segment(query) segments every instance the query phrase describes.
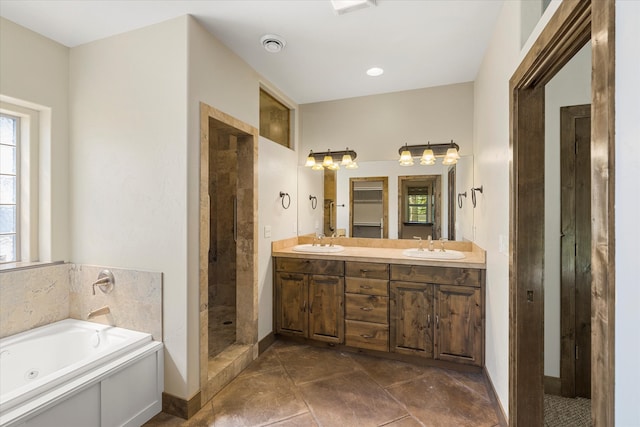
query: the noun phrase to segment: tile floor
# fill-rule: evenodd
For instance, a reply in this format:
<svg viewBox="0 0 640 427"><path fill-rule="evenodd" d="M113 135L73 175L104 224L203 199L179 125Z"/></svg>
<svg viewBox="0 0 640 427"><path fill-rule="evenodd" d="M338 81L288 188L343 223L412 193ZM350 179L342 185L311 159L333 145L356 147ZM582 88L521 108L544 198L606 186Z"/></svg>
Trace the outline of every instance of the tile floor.
<svg viewBox="0 0 640 427"><path fill-rule="evenodd" d="M465 373L431 367L423 367L396 361L281 341L277 341L188 421L161 412L147 423L145 427L168 426L213 426L218 427L235 426L264 426L293 427L322 426L326 427L377 426L401 427L420 426L499 426L497 413L482 375L478 373Z"/></svg>

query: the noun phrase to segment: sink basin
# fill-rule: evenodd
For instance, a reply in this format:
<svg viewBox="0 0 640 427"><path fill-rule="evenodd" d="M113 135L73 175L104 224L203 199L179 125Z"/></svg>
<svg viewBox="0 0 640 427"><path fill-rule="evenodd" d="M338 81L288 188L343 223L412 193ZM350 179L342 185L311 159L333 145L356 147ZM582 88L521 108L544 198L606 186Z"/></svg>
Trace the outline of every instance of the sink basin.
<svg viewBox="0 0 640 427"><path fill-rule="evenodd" d="M445 250L445 252L438 250L431 251L425 250L421 251L416 248L408 249L403 251L403 255L409 257L424 259L444 260L461 259L465 258L465 256L462 252L454 250Z"/></svg>
<svg viewBox="0 0 640 427"><path fill-rule="evenodd" d="M318 245L314 246L311 244L301 244L293 247L293 251L300 252L314 253L321 254L336 253L344 251L344 247L340 245L328 246L329 245L321 246Z"/></svg>

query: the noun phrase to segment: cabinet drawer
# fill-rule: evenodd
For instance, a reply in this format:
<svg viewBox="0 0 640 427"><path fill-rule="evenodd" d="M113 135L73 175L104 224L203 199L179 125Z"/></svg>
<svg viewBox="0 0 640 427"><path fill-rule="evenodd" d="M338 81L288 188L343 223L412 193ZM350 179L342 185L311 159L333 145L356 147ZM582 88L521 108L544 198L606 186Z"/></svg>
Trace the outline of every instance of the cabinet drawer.
<svg viewBox="0 0 640 427"><path fill-rule="evenodd" d="M406 265L391 265L391 280L398 281L406 281L424 283L452 285L462 285L480 287L482 278L483 271L479 269L458 268L426 266Z"/></svg>
<svg viewBox="0 0 640 427"><path fill-rule="evenodd" d="M342 276L344 273L344 261L317 259L287 258L279 257L275 259L275 265L276 271L284 271L301 273L318 274L335 275Z"/></svg>
<svg viewBox="0 0 640 427"><path fill-rule="evenodd" d="M346 277L345 280L346 292L360 294L373 295L388 296L388 281L379 279L369 279Z"/></svg>
<svg viewBox="0 0 640 427"><path fill-rule="evenodd" d="M389 352L389 329L387 325L363 322L351 320L346 320L345 343L347 346Z"/></svg>
<svg viewBox="0 0 640 427"><path fill-rule="evenodd" d="M345 265L346 276L351 277L360 278L381 279L388 280L389 276L389 264L372 263L364 262L346 262Z"/></svg>
<svg viewBox="0 0 640 427"><path fill-rule="evenodd" d="M345 314L346 319L384 324L388 324L388 297L367 295L353 294L346 293L345 296L345 305L346 309Z"/></svg>

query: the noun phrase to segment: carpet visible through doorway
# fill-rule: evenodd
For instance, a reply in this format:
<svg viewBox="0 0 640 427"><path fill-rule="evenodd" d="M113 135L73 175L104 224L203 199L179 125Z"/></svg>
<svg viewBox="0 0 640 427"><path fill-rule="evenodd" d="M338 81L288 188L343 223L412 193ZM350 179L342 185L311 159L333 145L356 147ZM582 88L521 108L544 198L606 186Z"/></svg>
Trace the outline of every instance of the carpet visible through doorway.
<svg viewBox="0 0 640 427"><path fill-rule="evenodd" d="M544 426L547 427L591 427L591 400L584 398L568 398L554 395L544 394Z"/></svg>

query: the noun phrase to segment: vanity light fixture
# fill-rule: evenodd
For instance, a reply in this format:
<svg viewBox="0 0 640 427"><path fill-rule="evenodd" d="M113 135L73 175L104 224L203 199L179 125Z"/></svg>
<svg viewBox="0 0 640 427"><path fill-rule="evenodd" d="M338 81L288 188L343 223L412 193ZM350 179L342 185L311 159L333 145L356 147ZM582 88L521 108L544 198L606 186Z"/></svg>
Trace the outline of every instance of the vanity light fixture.
<svg viewBox="0 0 640 427"><path fill-rule="evenodd" d="M316 152L310 151L305 164L306 167L310 167L314 170L324 170L325 168L331 170L338 170L341 165L348 169L356 169L358 166L355 160L358 154L354 151L347 148L343 151L333 151L329 150L325 152Z"/></svg>
<svg viewBox="0 0 640 427"><path fill-rule="evenodd" d="M398 151L400 155L399 163L403 166L412 166L414 162L413 158L420 158L420 165L434 165L435 163L436 157L442 157L443 159L442 165L452 165L456 164L459 158L459 146L451 140L451 142L442 144L412 145L410 146L406 144L400 147Z"/></svg>

